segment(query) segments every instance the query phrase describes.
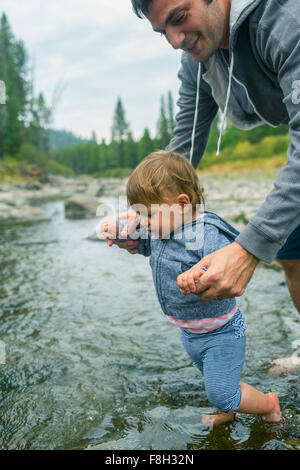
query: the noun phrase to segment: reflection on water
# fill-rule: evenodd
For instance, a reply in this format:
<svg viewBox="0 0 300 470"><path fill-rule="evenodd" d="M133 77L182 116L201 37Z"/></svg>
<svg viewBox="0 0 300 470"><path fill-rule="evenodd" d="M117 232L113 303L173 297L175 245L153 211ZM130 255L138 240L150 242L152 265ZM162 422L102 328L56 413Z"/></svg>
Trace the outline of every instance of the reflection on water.
<svg viewBox="0 0 300 470"><path fill-rule="evenodd" d="M239 415L234 423L212 430L205 429L201 423L201 414L212 410L205 394L202 378L190 362L180 343L177 329L163 317L155 295L148 260L137 255L133 256L115 247L110 248L104 243L85 240L93 231L97 220L73 221L64 219L63 202L57 201L46 204L46 217L38 221L24 223L0 222L1 250L0 295L0 340L5 342L6 364L0 365L0 447L6 449L300 449L299 419L300 403L298 388L299 375L275 376L268 374L267 369L274 358L291 354L293 341L299 337L299 319L291 303L281 272L258 268L245 295L239 302L245 313L248 325L247 353L243 380L266 392L272 390L278 394L288 426L283 429L261 424L253 416Z"/></svg>

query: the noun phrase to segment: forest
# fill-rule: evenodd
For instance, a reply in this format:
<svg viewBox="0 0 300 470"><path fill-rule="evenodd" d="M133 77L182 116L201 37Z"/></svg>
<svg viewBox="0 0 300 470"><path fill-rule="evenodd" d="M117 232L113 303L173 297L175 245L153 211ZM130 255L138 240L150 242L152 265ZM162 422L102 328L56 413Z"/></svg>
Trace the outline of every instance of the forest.
<svg viewBox="0 0 300 470"><path fill-rule="evenodd" d="M0 178L3 179L20 175L24 177L42 173L51 173L69 176L88 174L96 177L127 176L134 167L151 151L164 148L172 137L176 124L175 107L172 93L168 90L157 105L159 110L155 135L151 135L146 122L142 137L137 139L132 132L121 96L118 97L111 116L111 137L109 143L92 131L91 138L84 140L65 130L58 131L51 128L55 110L55 103L47 104L42 92L36 92L34 85L34 73L29 64L29 58L24 41L16 39L7 17L4 13L0 21ZM217 146L219 114L212 125L205 154L200 163L199 168L207 168L225 163L228 168L235 167L239 161L238 167L264 167L264 163L271 158L277 158L279 166L284 164L285 156L289 143L288 126L272 127L265 125L246 132L233 127L228 121L222 142L221 157L216 157L215 152Z"/></svg>

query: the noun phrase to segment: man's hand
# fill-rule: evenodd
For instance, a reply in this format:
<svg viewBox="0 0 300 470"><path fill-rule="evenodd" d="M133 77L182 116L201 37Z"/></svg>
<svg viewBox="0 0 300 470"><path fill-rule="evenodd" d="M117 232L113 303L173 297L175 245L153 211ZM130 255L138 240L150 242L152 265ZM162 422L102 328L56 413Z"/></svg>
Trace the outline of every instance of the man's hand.
<svg viewBox="0 0 300 470"><path fill-rule="evenodd" d="M235 242L206 256L198 263L189 270L181 274L177 278L177 282L180 289L183 294L196 294L202 301L213 300L221 300L243 295L247 285L251 278L259 260L253 255L236 242ZM207 269L207 271L203 271L203 267Z"/></svg>
<svg viewBox="0 0 300 470"><path fill-rule="evenodd" d="M100 226L100 230L102 234L106 239L108 246L116 245L120 248L126 249L129 253L133 254L140 253L136 248L138 244L138 240L116 241L115 239L120 236L126 238L136 229L138 221L138 215L133 211L129 211L118 215L104 220ZM125 218L127 222L119 235L118 231L118 225L117 220L121 220Z"/></svg>

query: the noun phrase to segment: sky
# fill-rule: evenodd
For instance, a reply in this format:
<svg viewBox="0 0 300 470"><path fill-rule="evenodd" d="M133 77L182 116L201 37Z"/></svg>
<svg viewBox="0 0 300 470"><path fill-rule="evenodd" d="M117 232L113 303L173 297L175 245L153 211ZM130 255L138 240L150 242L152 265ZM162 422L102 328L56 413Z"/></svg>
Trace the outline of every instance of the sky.
<svg viewBox="0 0 300 470"><path fill-rule="evenodd" d="M140 138L146 126L154 138L160 107L160 98L170 90L176 103L179 85L177 75L180 64L180 51L175 51L160 34L153 32L150 23L145 19L141 20L132 12L131 0L52 0L48 2L41 0L0 0L0 14L6 13L15 37L24 41L33 73L36 95L42 91L48 105L56 102L51 128L68 130L81 137L90 138L94 130L99 142L103 139L110 140L113 115L117 100L120 95L134 138Z"/></svg>

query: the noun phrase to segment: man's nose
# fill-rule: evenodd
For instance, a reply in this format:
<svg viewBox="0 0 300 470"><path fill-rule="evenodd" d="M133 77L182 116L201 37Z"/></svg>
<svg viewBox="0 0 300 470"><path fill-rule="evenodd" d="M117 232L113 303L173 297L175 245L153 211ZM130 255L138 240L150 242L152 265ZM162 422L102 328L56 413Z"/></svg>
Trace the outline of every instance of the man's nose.
<svg viewBox="0 0 300 470"><path fill-rule="evenodd" d="M170 28L166 30L166 36L168 41L174 49L178 49L181 48L183 43L185 39L185 33L177 29L173 28Z"/></svg>

